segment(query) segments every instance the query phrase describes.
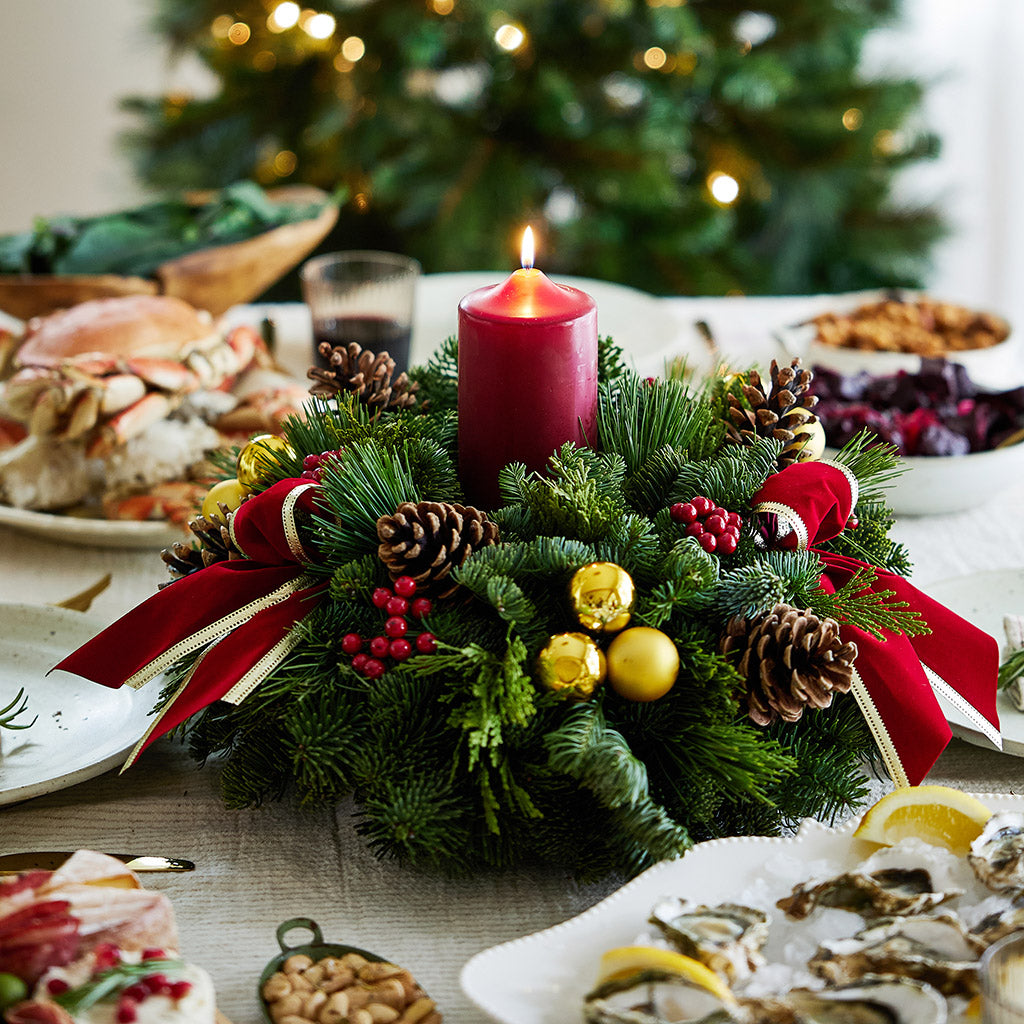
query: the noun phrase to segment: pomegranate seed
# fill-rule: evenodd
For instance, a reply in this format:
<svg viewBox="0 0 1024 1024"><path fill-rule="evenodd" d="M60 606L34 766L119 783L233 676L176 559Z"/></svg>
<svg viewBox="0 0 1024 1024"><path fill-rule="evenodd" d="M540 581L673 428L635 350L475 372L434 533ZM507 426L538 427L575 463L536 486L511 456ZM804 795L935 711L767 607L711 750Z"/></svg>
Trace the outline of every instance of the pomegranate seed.
<svg viewBox="0 0 1024 1024"><path fill-rule="evenodd" d="M370 656L361 651L352 658L352 668L357 672L362 672Z"/></svg>
<svg viewBox="0 0 1024 1024"><path fill-rule="evenodd" d="M342 639L341 644L341 648L344 653L350 655L356 654L362 649L363 641L360 635L356 633L348 633Z"/></svg>
<svg viewBox="0 0 1024 1024"><path fill-rule="evenodd" d="M46 990L51 995L59 995L69 990L70 986L68 982L61 978L52 978L46 982Z"/></svg>
<svg viewBox="0 0 1024 1024"><path fill-rule="evenodd" d="M120 1002L116 1011L116 1018L117 1024L133 1024L137 1019L137 1012L134 1004L129 1002Z"/></svg>
<svg viewBox="0 0 1024 1024"><path fill-rule="evenodd" d="M373 680L380 678L385 673L386 667L382 661L376 658L369 658L363 668L363 675L367 678Z"/></svg>
<svg viewBox="0 0 1024 1024"><path fill-rule="evenodd" d="M405 619L397 616L394 616L387 619L385 623L384 631L387 636L393 639L404 636L408 628L408 624Z"/></svg>
<svg viewBox="0 0 1024 1024"><path fill-rule="evenodd" d="M423 633L416 637L415 645L418 652L427 654L434 653L437 648L436 639L432 633Z"/></svg>
<svg viewBox="0 0 1024 1024"><path fill-rule="evenodd" d="M392 591L388 588L380 587L373 591L371 599L374 606L380 609L384 609L388 601L394 596Z"/></svg>
<svg viewBox="0 0 1024 1024"><path fill-rule="evenodd" d="M432 603L429 599L421 597L414 600L411 605L411 613L413 617L420 619L430 614L432 610Z"/></svg>
<svg viewBox="0 0 1024 1024"><path fill-rule="evenodd" d="M121 958L120 953L117 947L110 943L101 943L94 948L94 962L96 971L106 970L120 963Z"/></svg>
<svg viewBox="0 0 1024 1024"><path fill-rule="evenodd" d="M407 598L416 593L418 587L416 582L412 577L406 576L401 576L394 581L393 586L395 593L400 596Z"/></svg>
<svg viewBox="0 0 1024 1024"><path fill-rule="evenodd" d="M391 641L389 647L389 652L392 658L398 661L403 661L410 657L412 653L412 646L409 641L403 638L399 638Z"/></svg>
<svg viewBox="0 0 1024 1024"><path fill-rule="evenodd" d="M136 982L128 986L121 992L120 997L121 1001L137 1002L141 1002L148 998L150 993L146 987L140 983Z"/></svg>
<svg viewBox="0 0 1024 1024"><path fill-rule="evenodd" d="M140 983L151 993L156 994L160 994L169 983L166 975L159 973L145 976Z"/></svg>
<svg viewBox="0 0 1024 1024"><path fill-rule="evenodd" d="M175 1000L179 1000L185 997L192 990L192 983L186 980L179 980L172 983L170 995Z"/></svg>
<svg viewBox="0 0 1024 1024"><path fill-rule="evenodd" d="M386 657L389 651L390 642L387 636L376 636L369 641L369 650L372 657L377 658L381 658Z"/></svg>
<svg viewBox="0 0 1024 1024"><path fill-rule="evenodd" d="M714 535L710 533L704 533L699 537L699 542L702 548L708 553L712 553L716 550L718 543L718 538Z"/></svg>
<svg viewBox="0 0 1024 1024"><path fill-rule="evenodd" d="M403 616L408 612L409 606L409 602L403 597L397 596L389 599L385 606L386 613L391 616Z"/></svg>
<svg viewBox="0 0 1024 1024"><path fill-rule="evenodd" d="M321 460L321 456L314 454L304 456L302 464L304 470L315 470L320 466Z"/></svg>

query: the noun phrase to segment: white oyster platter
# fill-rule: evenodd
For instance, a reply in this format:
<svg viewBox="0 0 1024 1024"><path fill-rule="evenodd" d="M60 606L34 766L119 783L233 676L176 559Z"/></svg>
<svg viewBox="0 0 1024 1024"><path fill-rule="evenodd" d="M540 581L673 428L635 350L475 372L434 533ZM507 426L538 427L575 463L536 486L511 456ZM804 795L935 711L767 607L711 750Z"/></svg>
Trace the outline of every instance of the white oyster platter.
<svg viewBox="0 0 1024 1024"><path fill-rule="evenodd" d="M805 966L823 939L847 937L867 926L860 916L845 910L819 908L803 921L790 921L774 905L797 884L853 870L879 847L852 836L860 818L855 818L834 829L808 819L793 838L733 837L700 843L681 859L657 864L584 913L551 928L487 949L473 957L462 970L461 985L467 996L493 1020L505 1024L560 1024L582 1020L583 999L594 986L602 953L616 947L651 943L649 936L657 930L647 923L653 908L665 900L683 898L694 904L740 903L767 912L770 933L763 951L768 962L747 980L747 995L764 995L808 982ZM941 905L934 913L950 908L972 926L1003 897L988 893L977 882L963 897ZM1024 797L1005 794L976 794L991 811L1024 811ZM937 848L927 848L942 860L952 855ZM957 1005L952 1001L950 1022L959 1020ZM971 873L963 860L959 876Z"/></svg>

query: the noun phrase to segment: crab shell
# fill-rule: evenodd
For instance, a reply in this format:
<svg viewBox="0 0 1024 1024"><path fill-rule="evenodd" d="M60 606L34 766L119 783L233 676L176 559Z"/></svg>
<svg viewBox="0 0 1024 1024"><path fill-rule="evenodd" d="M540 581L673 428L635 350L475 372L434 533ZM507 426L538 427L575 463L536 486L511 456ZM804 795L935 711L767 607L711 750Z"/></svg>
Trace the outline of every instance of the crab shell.
<svg viewBox="0 0 1024 1024"><path fill-rule="evenodd" d="M223 337L209 315L174 297L137 295L89 301L28 323L24 339L15 356L16 371L6 384L3 398L7 413L27 426L29 433L57 440L87 439L91 456L100 456L169 414L189 393L200 388L227 389L239 373L266 355L262 341L252 328L239 326Z"/></svg>

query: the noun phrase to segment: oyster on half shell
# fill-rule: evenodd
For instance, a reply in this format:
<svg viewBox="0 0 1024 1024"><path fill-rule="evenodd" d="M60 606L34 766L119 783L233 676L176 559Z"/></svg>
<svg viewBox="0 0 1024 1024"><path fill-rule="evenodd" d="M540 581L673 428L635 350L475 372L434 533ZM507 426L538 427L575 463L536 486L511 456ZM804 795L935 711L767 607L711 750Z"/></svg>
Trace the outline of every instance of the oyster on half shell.
<svg viewBox="0 0 1024 1024"><path fill-rule="evenodd" d="M809 969L832 985L849 983L868 974L891 973L925 982L947 995L975 995L979 990L978 961L982 946L970 936L956 914L945 913L937 916L896 917L879 920L851 937L823 942L808 963Z"/></svg>
<svg viewBox="0 0 1024 1024"><path fill-rule="evenodd" d="M880 850L868 858L856 869L822 881L811 880L794 886L792 894L779 900L775 904L791 918L804 919L818 906L836 908L856 912L867 918L926 913L942 903L964 894L945 877L950 874L947 852L920 842L911 841Z"/></svg>
<svg viewBox="0 0 1024 1024"><path fill-rule="evenodd" d="M587 995L584 1004L584 1019L590 1024L694 1024L723 1024L738 1020L732 1008L716 995L676 974L656 969L645 969L617 978L608 979Z"/></svg>
<svg viewBox="0 0 1024 1024"><path fill-rule="evenodd" d="M668 899L655 906L649 919L678 951L703 963L724 978L730 985L748 976L765 962L760 950L768 938L767 915L760 910L736 904L725 903L714 906L695 905L684 899Z"/></svg>
<svg viewBox="0 0 1024 1024"><path fill-rule="evenodd" d="M851 984L823 990L795 989L783 996L764 1000L741 1000L740 1013L745 1024L944 1024L947 1020L947 1005L942 995L930 985L907 978L895 976L869 976Z"/></svg>
<svg viewBox="0 0 1024 1024"><path fill-rule="evenodd" d="M971 845L968 860L979 880L989 889L998 892L1024 891L1024 813L1003 811L993 815L986 824L982 832Z"/></svg>
<svg viewBox="0 0 1024 1024"><path fill-rule="evenodd" d="M970 940L986 948L1005 936L1018 931L1024 932L1024 897L1018 897L1013 904L1002 910L992 912L984 917L974 925L969 934Z"/></svg>

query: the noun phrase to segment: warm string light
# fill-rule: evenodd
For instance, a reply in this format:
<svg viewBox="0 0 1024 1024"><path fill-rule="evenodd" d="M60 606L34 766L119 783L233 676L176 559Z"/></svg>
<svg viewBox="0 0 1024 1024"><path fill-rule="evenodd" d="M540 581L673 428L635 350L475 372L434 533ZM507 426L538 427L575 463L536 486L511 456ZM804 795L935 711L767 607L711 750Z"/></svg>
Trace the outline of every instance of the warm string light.
<svg viewBox="0 0 1024 1024"><path fill-rule="evenodd" d="M454 0L432 0L432 7L435 12L436 13L443 16L452 13L455 5Z"/></svg>
<svg viewBox="0 0 1024 1024"><path fill-rule="evenodd" d="M276 5L268 18L268 28L272 31L284 31L297 25L301 14L301 9L298 3L287 0Z"/></svg>
<svg viewBox="0 0 1024 1024"><path fill-rule="evenodd" d="M499 26L495 32L494 39L497 45L506 52L513 53L520 51L526 44L528 37L523 27L513 23L506 23Z"/></svg>
<svg viewBox="0 0 1024 1024"><path fill-rule="evenodd" d="M314 14L303 22L302 27L311 38L322 40L330 38L336 29L336 20L332 14L320 12Z"/></svg>
<svg viewBox="0 0 1024 1024"><path fill-rule="evenodd" d="M251 29L245 22L235 22L230 27L227 34L228 41L235 45L240 46L248 42L251 36Z"/></svg>
<svg viewBox="0 0 1024 1024"><path fill-rule="evenodd" d="M740 190L739 183L733 176L721 171L715 171L707 178L707 184L713 198L722 205L728 206L735 202L739 195Z"/></svg>
<svg viewBox="0 0 1024 1024"><path fill-rule="evenodd" d="M842 125L849 131L856 131L863 125L863 114L861 110L857 108L848 108L842 116Z"/></svg>

